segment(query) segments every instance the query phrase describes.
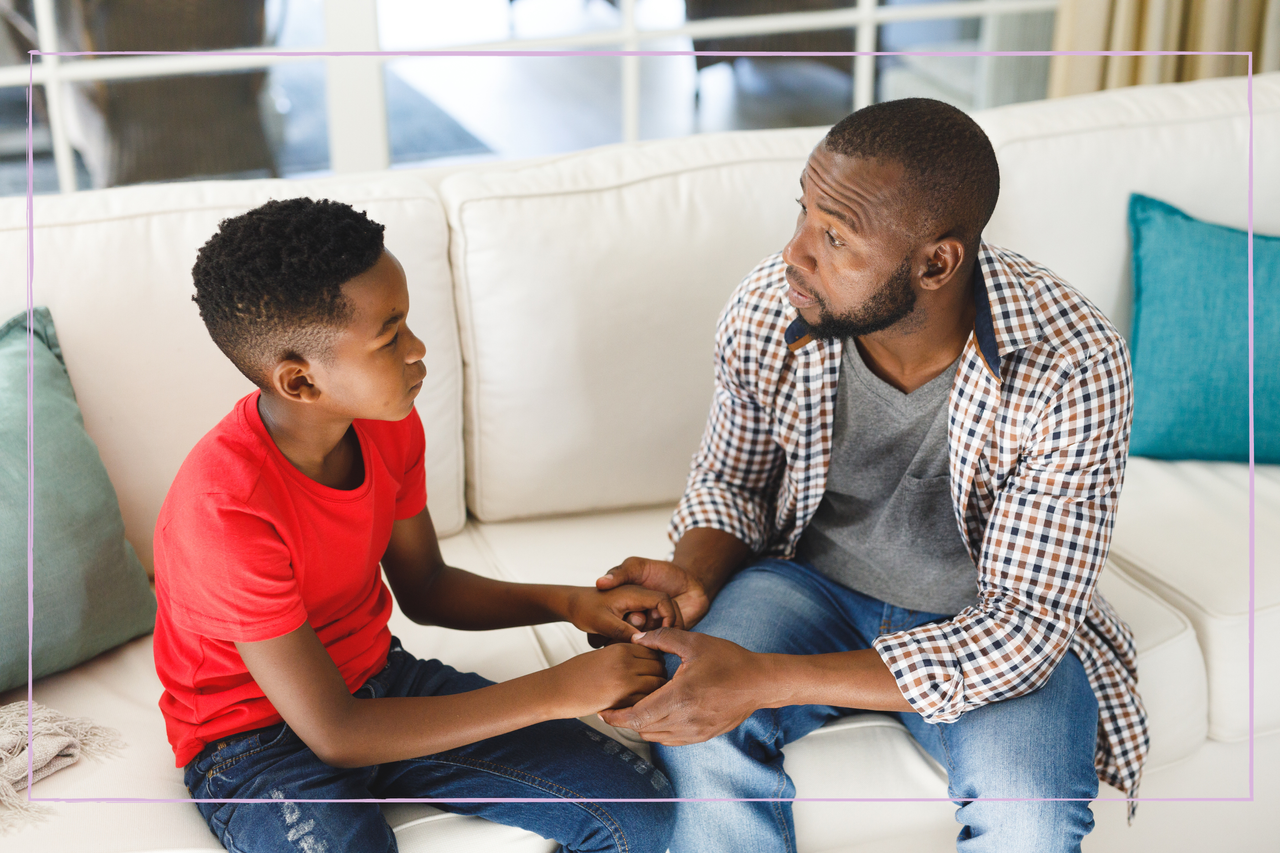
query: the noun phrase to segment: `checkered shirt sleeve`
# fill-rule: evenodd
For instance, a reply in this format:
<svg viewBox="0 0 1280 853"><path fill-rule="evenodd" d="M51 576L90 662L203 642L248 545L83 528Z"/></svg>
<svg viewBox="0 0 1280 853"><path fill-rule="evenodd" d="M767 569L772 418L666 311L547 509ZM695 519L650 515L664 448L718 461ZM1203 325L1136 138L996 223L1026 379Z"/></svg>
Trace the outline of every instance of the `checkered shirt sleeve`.
<svg viewBox="0 0 1280 853"><path fill-rule="evenodd" d="M669 535L674 544L690 528L703 527L719 529L730 533L759 553L764 552L777 531L774 521L776 491L785 470L786 458L774 435L773 413L762 406L751 390L776 367L755 357L761 350L750 338L769 334L779 317L754 310L752 295L783 268L779 255L763 262L739 285L718 319L715 341L715 381L713 401L701 444L694 458L684 495L671 521Z"/></svg>

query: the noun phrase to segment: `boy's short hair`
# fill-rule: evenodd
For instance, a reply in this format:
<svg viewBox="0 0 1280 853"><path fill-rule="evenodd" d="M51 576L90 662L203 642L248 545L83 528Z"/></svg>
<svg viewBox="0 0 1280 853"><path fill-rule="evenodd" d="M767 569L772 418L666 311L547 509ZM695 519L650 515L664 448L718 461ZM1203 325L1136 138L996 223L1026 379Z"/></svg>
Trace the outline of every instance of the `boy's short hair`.
<svg viewBox="0 0 1280 853"><path fill-rule="evenodd" d="M926 98L907 98L874 104L854 112L831 128L823 142L829 151L849 157L875 159L902 164L905 170L900 189L901 214L909 231L926 240L945 233L958 237L971 251L976 249L981 232L991 217L999 195L999 168L993 148L983 129L962 110L938 100Z"/></svg>
<svg viewBox="0 0 1280 853"><path fill-rule="evenodd" d="M343 284L373 267L383 253L384 227L346 204L324 199L299 198L268 202L248 212L222 221L217 232L200 248L192 272L196 292L193 297L212 340L244 375L265 391L269 388L269 369L285 358L328 358L335 334L352 318L352 307L341 291Z"/></svg>

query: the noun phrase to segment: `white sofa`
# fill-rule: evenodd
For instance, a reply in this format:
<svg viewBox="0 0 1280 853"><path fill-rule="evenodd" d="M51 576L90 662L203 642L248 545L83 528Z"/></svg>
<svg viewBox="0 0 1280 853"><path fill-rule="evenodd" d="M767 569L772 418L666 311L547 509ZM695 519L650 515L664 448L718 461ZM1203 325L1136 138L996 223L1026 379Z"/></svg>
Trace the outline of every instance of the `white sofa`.
<svg viewBox="0 0 1280 853"><path fill-rule="evenodd" d="M604 148L537 162L343 176L315 180L179 183L35 199L35 302L50 307L87 426L117 490L129 538L148 567L154 520L168 485L189 447L251 388L209 341L191 301L189 272L196 250L222 219L272 198L306 195L347 200L380 221L411 282L411 325L427 345L428 377L418 405L427 433L429 503L451 563L500 578L586 584L630 554L667 554L665 527L704 423L711 390L712 331L716 314L739 277L789 237L799 170L823 128L723 134ZM1247 467L1133 458L1129 464L1110 563L1100 587L1135 632L1152 740L1143 798L1253 798L1253 802L1146 802L1130 828L1117 792L1104 788L1088 850L1276 849L1272 811L1280 802L1280 698L1274 677L1280 657L1280 469L1257 468L1253 738L1250 742ZM1131 190L1155 196L1213 222L1246 226L1248 120L1244 79L1146 87L978 112L1000 159L1004 188L986 238L1044 263L1082 290L1124 329L1131 319L1126 201ZM799 798L874 798L891 802L798 802L796 835L802 852L952 850L956 831L942 773L888 716L869 714L840 721L786 748ZM141 637L72 670L35 682L36 701L117 728L129 745L117 758L78 763L36 784L35 796L62 799L179 799L187 796L164 735L149 637ZM7 853L73 850L106 853L219 849L191 804L60 802L48 821L2 839ZM414 626L397 613L392 627L410 649L501 680L547 666L587 648L583 637L562 624L475 634ZM544 851L555 845L531 834L415 804L385 806L403 851L481 850ZM1254 78L1254 225L1260 232L1280 235L1280 73ZM0 202L0 320L24 307L25 206L21 198ZM24 689L0 695L0 704L25 698Z"/></svg>

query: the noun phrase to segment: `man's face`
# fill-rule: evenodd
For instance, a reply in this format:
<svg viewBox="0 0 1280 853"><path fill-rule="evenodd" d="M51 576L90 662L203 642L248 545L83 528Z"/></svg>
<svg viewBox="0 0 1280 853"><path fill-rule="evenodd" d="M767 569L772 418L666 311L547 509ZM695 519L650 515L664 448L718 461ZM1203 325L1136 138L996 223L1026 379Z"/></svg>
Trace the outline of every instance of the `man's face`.
<svg viewBox="0 0 1280 853"><path fill-rule="evenodd" d="M898 164L831 154L821 142L811 155L801 178L800 207L795 233L783 252L790 299L817 338L856 337L889 328L912 313L916 300L912 262L912 237L900 228L898 185L904 169Z"/></svg>
<svg viewBox="0 0 1280 853"><path fill-rule="evenodd" d="M344 284L343 293L354 309L354 317L336 336L329 357L312 363L312 377L328 409L344 417L383 420L400 420L409 414L426 374L424 363L425 346L409 329L406 322L409 302L405 273L397 260L388 250L371 269Z"/></svg>

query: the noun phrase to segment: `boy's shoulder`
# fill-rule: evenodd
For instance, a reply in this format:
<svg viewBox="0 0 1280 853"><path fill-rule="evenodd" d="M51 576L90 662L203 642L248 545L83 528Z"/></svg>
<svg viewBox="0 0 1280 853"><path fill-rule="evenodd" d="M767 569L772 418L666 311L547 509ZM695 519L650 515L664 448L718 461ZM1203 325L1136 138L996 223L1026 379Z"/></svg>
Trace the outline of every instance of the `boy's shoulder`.
<svg viewBox="0 0 1280 853"><path fill-rule="evenodd" d="M249 503L259 484L269 451L250 421L251 407L256 406L258 392L255 391L238 401L228 414L196 443L185 459L171 485L162 510L162 520L166 510L172 510L178 505L219 495L241 504Z"/></svg>

